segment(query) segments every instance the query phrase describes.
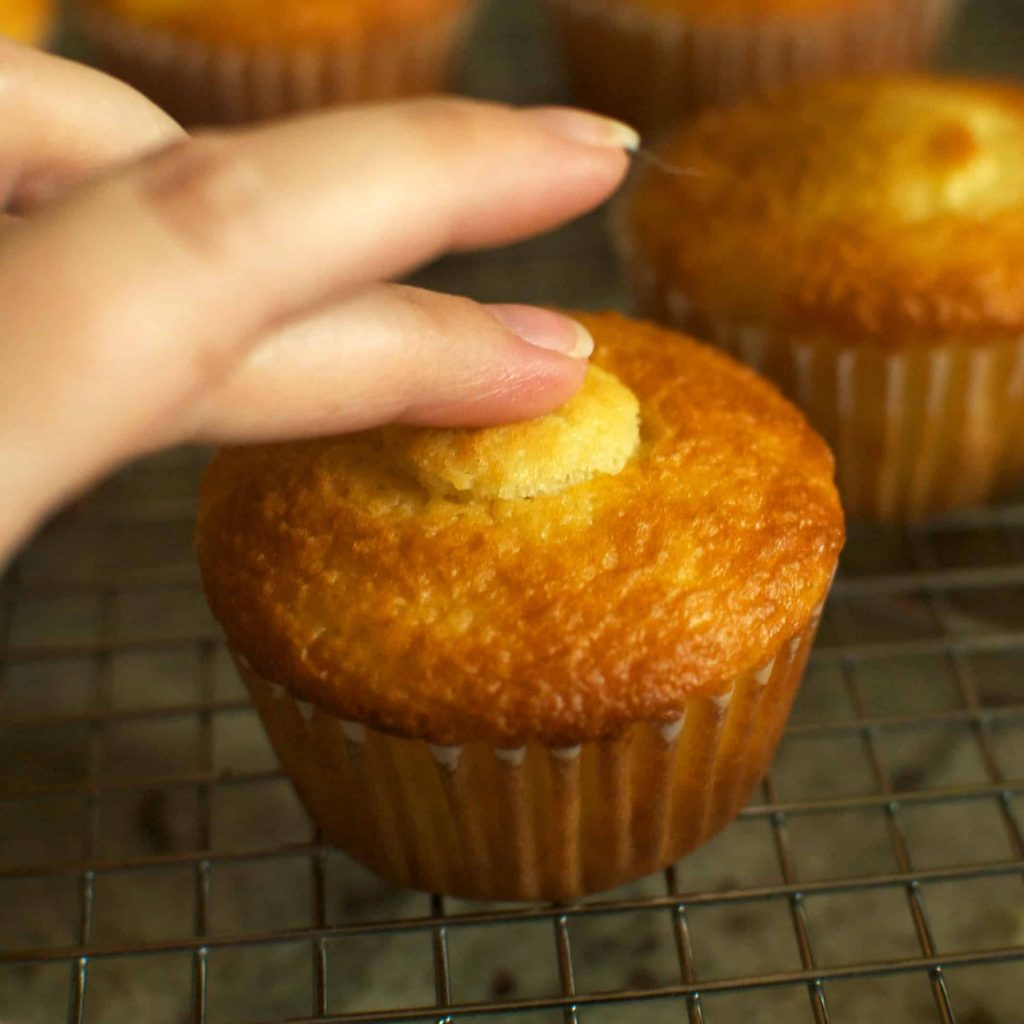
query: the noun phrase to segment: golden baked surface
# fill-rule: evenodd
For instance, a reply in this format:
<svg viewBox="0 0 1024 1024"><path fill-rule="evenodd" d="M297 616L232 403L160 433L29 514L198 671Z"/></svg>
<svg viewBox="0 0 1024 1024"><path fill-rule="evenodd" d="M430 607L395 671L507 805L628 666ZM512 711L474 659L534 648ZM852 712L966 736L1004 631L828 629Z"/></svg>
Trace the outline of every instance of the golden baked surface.
<svg viewBox="0 0 1024 1024"><path fill-rule="evenodd" d="M728 110L709 112L660 147L663 160L692 169L694 176L674 177L650 168L639 179L628 210L629 234L640 258L660 269L661 280L676 281L682 292L711 314L862 343L896 346L960 339L995 340L1024 332L1024 91L1010 86L920 77L849 80L794 90Z"/></svg>
<svg viewBox="0 0 1024 1024"><path fill-rule="evenodd" d="M1 0L0 5L0 36L4 36L26 43L34 44L43 42L49 29L53 12L53 3L49 0Z"/></svg>
<svg viewBox="0 0 1024 1024"><path fill-rule="evenodd" d="M318 42L357 37L372 32L400 31L405 27L427 23L467 8L472 0L85 0L135 23L210 43L248 45L314 44Z"/></svg>
<svg viewBox="0 0 1024 1024"><path fill-rule="evenodd" d="M752 372L684 336L612 314L581 317L598 342L595 362L630 390L639 402L639 445L615 474L607 455L621 450L636 410L621 393L609 403L605 379L572 409L545 421L483 431L372 431L345 438L222 451L207 472L201 487L197 548L208 598L234 647L261 673L341 715L386 730L448 744L478 739L514 746L530 737L565 745L614 733L636 720L669 720L691 692L720 693L737 675L762 665L807 622L825 594L843 538L842 517L832 479L832 456L796 410ZM565 456L573 472L556 465L542 471L554 435L562 449L575 436L583 451ZM497 488L524 484L539 495L529 499L492 498ZM496 467L503 456L510 466L503 484Z"/></svg>

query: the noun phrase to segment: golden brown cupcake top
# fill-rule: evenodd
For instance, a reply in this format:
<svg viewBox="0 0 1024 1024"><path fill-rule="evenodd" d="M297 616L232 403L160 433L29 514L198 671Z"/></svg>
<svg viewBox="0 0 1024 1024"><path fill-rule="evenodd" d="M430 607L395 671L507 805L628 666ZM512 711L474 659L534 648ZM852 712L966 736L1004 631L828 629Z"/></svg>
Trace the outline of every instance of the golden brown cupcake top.
<svg viewBox="0 0 1024 1024"><path fill-rule="evenodd" d="M660 157L690 173L677 177L652 168L641 175L628 210L629 232L639 253L707 313L798 332L884 346L1018 336L1024 329L1024 92L1008 85L921 77L848 80L799 88L723 111L710 111L661 145Z"/></svg>
<svg viewBox="0 0 1024 1024"><path fill-rule="evenodd" d="M529 423L472 431L388 429L311 442L224 450L202 482L197 545L207 596L231 643L259 673L345 718L445 745L477 739L514 747L529 738L565 745L614 734L635 720L669 721L693 691L716 696L739 674L764 666L781 644L805 628L826 592L844 534L830 452L797 411L755 373L675 332L610 314L580 317L597 339L595 362L582 391L559 412Z"/></svg>
<svg viewBox="0 0 1024 1024"><path fill-rule="evenodd" d="M801 18L851 9L884 8L905 0L612 0L613 3L671 14L679 14L696 21L711 22L715 21L746 22L774 19Z"/></svg>
<svg viewBox="0 0 1024 1024"><path fill-rule="evenodd" d="M1 0L0 5L0 36L11 38L20 42L35 44L43 42L48 32L53 14L53 0Z"/></svg>
<svg viewBox="0 0 1024 1024"><path fill-rule="evenodd" d="M384 33L431 22L468 7L472 0L86 0L137 24L208 43L249 46L314 44L330 40L356 38L369 33Z"/></svg>

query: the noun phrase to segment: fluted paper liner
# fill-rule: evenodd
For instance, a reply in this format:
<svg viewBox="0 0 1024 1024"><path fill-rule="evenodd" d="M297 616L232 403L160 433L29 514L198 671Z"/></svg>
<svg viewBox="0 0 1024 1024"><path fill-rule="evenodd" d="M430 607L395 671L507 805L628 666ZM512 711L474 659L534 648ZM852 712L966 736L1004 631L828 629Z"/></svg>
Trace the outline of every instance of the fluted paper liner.
<svg viewBox="0 0 1024 1024"><path fill-rule="evenodd" d="M532 742L516 749L500 749L482 742L442 748L420 740L398 738L341 718L293 696L287 687L262 678L237 653L234 657L283 767L307 809L328 839L394 883L428 891L484 899L561 900L613 887L668 865L719 831L737 814L768 767L786 722L817 627L820 607L805 630L784 643L773 660L736 679L722 697L692 696L677 719L667 723L637 723L620 737L556 749Z"/></svg>
<svg viewBox="0 0 1024 1024"><path fill-rule="evenodd" d="M189 125L245 123L336 103L355 102L445 91L466 34L473 8L469 5L452 16L394 33L353 40L275 49L233 47L191 41L148 26L139 26L82 1L79 18L82 32L97 65L136 87L181 122Z"/></svg>
<svg viewBox="0 0 1024 1024"><path fill-rule="evenodd" d="M837 482L847 516L889 522L918 521L949 510L980 505L1024 487L1024 337L983 342L952 341L895 350L869 345L839 345L826 339L790 334L710 316L695 307L684 293L661 280L658 273L630 246L619 223L619 241L640 313L713 342L774 381L805 413L832 448L836 458Z"/></svg>
<svg viewBox="0 0 1024 1024"><path fill-rule="evenodd" d="M743 24L713 23L706 18L691 20L679 11L658 11L621 0L547 0L563 43L570 77L579 98L589 105L643 127L660 125L701 107L733 102L742 96L832 73L891 70L926 65L962 0L880 0L833 12L822 11L803 17L763 17Z"/></svg>

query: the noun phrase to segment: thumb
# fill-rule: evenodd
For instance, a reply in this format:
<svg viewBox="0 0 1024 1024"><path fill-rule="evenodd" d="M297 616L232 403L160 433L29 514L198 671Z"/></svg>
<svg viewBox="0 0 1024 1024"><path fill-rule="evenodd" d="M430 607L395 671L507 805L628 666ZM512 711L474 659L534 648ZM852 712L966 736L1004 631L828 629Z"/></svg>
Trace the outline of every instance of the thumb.
<svg viewBox="0 0 1024 1024"><path fill-rule="evenodd" d="M534 417L561 406L580 386L594 342L580 324L558 313L528 306L482 306L468 300L397 285L376 286L276 332L252 351L229 378L203 397L185 429L188 438L220 442L249 442L340 433L397 421L419 425L476 426Z"/></svg>

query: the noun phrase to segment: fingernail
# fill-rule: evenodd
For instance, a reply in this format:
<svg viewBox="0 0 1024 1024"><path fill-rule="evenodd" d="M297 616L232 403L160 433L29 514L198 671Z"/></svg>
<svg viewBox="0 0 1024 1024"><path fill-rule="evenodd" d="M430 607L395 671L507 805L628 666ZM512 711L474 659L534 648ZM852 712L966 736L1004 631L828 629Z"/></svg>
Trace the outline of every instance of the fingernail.
<svg viewBox="0 0 1024 1024"><path fill-rule="evenodd" d="M561 353L575 359L585 360L590 357L594 349L593 338L583 326L569 317L538 307L514 305L492 305L487 308L502 325L528 343L540 348Z"/></svg>
<svg viewBox="0 0 1024 1024"><path fill-rule="evenodd" d="M640 135L635 129L625 123L586 111L565 107L539 107L523 112L543 127L555 133L584 144L608 148L618 148L635 153L640 147Z"/></svg>

